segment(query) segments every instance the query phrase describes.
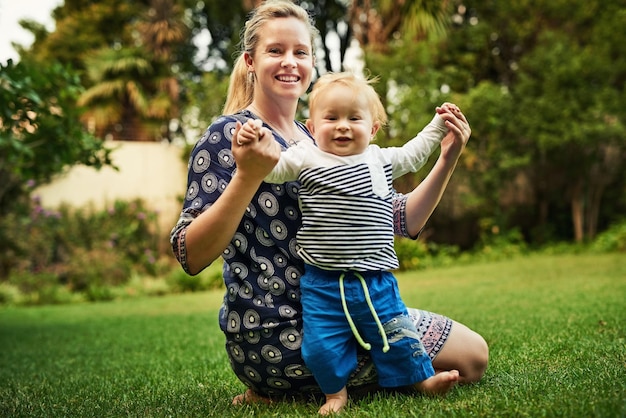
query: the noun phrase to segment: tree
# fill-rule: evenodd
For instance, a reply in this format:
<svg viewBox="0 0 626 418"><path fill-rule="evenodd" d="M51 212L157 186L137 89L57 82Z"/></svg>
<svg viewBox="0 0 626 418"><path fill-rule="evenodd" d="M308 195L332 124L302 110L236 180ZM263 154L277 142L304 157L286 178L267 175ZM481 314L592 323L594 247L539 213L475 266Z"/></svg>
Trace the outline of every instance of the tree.
<svg viewBox="0 0 626 418"><path fill-rule="evenodd" d="M26 58L38 61L43 65L56 61L69 66L80 73L85 69L84 60L93 51L108 47L113 48L124 46L134 46L133 32L129 30L130 26L147 8L147 2L135 0L108 0L95 2L86 0L65 0L63 4L54 10L55 30L50 33L39 33L30 49L20 53L21 58ZM89 86L86 82L85 87Z"/></svg>
<svg viewBox="0 0 626 418"><path fill-rule="evenodd" d="M415 41L422 41L429 37L445 35L450 15L450 8L451 2L447 0L421 0L417 1L395 0L351 0L349 11L350 24L355 37L363 47L376 51L383 51L387 50L391 42L400 38Z"/></svg>
<svg viewBox="0 0 626 418"><path fill-rule="evenodd" d="M323 61L318 58L318 66L322 72L331 71L341 71L345 69L345 59L347 50L353 37L352 28L348 19L348 14L347 1L335 0L321 0L314 2L299 2L315 19L315 23L320 35L320 43ZM338 59L333 61L333 54L336 54Z"/></svg>
<svg viewBox="0 0 626 418"><path fill-rule="evenodd" d="M544 241L548 239L592 239L600 226L618 218L626 206L625 198L609 200L603 196L624 196L626 179L622 176L626 145L623 114L626 66L621 58L626 54L624 32L620 30L626 19L622 1L547 1L487 2L467 0L454 2L447 36L410 43L404 36L396 36L383 48L365 48L366 67L382 78L378 88L390 112L388 137L379 135L379 139L393 145L395 138L406 139L424 123L422 114L430 114L433 106L447 100L454 101L463 108L471 123L473 134L463 160L431 224L444 212L460 216L458 207L465 207L465 214L491 222L502 231L520 226L528 238ZM416 185L417 178L402 187L408 189ZM458 205L461 192L465 196L463 204Z"/></svg>
<svg viewBox="0 0 626 418"><path fill-rule="evenodd" d="M111 0L92 2L81 0L69 0L53 12L56 23L55 32L40 36L30 51L24 51L23 56L44 64L53 59L70 65L81 73L83 85L87 88L79 103L89 109L84 118L89 127L101 137L110 136L116 139L152 141L171 138L170 126L175 126L180 116L181 103L180 80L196 70L192 63L196 49L191 39L191 33L185 22L185 11L197 2L189 0L135 0L131 1Z"/></svg>
<svg viewBox="0 0 626 418"><path fill-rule="evenodd" d="M129 140L150 141L159 136L161 128L159 119L154 117L151 100L154 93L150 82L154 75L154 67L140 49L122 49L116 50L107 48L96 52L85 61L88 69L89 78L94 84L81 94L77 102L79 106L83 106L88 109L83 116L83 120L98 137L119 140Z"/></svg>
<svg viewBox="0 0 626 418"><path fill-rule="evenodd" d="M45 183L69 166L77 164L84 164L98 168L111 164L110 151L103 143L87 133L79 121L79 110L75 105L75 101L82 89L76 74L57 63L42 69L32 63L22 62L15 64L10 59L6 65L0 65L0 214L8 211L23 191L24 187L28 182Z"/></svg>
<svg viewBox="0 0 626 418"><path fill-rule="evenodd" d="M76 74L56 62L44 68L22 61L15 65L10 59L6 65L0 65L0 217L19 208L24 204L33 184L45 183L71 165L82 164L98 168L111 164L110 151L102 142L85 132L79 120L79 112L75 105L76 99L81 90L79 79ZM13 245L4 238L0 227L0 252L5 254L5 249Z"/></svg>
<svg viewBox="0 0 626 418"><path fill-rule="evenodd" d="M244 24L246 15L254 6L251 1L213 0L198 3L191 16L192 20L192 29L193 35L199 35L205 33L209 35L208 45L202 45L207 48L206 56L198 57L198 65L208 68L223 75L227 75L232 68L234 55L237 50L240 31Z"/></svg>
<svg viewBox="0 0 626 418"><path fill-rule="evenodd" d="M142 42L136 47L104 48L86 57L84 61L91 85L79 99L79 105L89 108L83 117L88 126L92 126L97 136L121 140L151 141L165 139L171 140L170 122L179 118L180 89L177 75L174 70L176 53L179 46L188 40L187 28L182 22L182 8L171 0L152 0L150 7L134 25Z"/></svg>
<svg viewBox="0 0 626 418"><path fill-rule="evenodd" d="M522 72L513 92L519 113L517 120L518 135L532 146L528 148L533 151L533 162L527 173L531 176L540 200L546 200L546 204L553 204L556 199L567 199L570 203L573 237L578 242L595 237L601 202L605 188L622 174L621 168L626 160L626 127L620 117L621 112L616 106L623 92L605 81L612 79L611 62L595 45L579 46L569 37L549 32L544 35L537 47L521 61Z"/></svg>

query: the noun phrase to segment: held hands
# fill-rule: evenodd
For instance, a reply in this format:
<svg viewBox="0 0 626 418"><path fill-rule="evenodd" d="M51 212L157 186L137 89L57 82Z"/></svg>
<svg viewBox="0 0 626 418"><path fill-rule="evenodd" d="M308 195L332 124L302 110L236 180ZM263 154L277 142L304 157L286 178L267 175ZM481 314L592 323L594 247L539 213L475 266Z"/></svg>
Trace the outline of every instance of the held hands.
<svg viewBox="0 0 626 418"><path fill-rule="evenodd" d="M237 126L241 126L241 128L234 138L239 146L243 146L247 144L250 144L259 140L267 134L272 135L270 130L262 126L263 122L259 119L249 119L246 123L242 125L239 121Z"/></svg>
<svg viewBox="0 0 626 418"><path fill-rule="evenodd" d="M253 180L262 180L269 173L279 160L281 151L280 145L276 142L273 135L269 129L263 127L261 120L248 120L245 124L237 123L232 140L231 149L237 164L237 171L240 175L244 175Z"/></svg>
<svg viewBox="0 0 626 418"><path fill-rule="evenodd" d="M456 161L460 156L469 140L471 133L471 129L465 116L455 104L445 102L435 110L444 121L449 130L448 133L441 142L441 153L442 157L452 159Z"/></svg>

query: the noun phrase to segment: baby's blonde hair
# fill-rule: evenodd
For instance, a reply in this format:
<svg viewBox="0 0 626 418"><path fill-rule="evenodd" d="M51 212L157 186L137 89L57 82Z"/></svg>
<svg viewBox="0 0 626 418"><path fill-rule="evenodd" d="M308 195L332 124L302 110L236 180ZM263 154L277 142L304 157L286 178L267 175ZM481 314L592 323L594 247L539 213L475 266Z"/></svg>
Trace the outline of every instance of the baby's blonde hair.
<svg viewBox="0 0 626 418"><path fill-rule="evenodd" d="M260 38L263 25L270 19L294 17L305 24L311 36L311 47L313 48L315 38L319 33L306 10L290 1L284 0L270 0L264 2L253 11L241 32L240 53L234 65L230 79L226 102L223 110L223 114L231 114L243 109L252 103L254 92L254 78L252 74L248 74L248 70L244 56L246 52L253 56Z"/></svg>
<svg viewBox="0 0 626 418"><path fill-rule="evenodd" d="M372 85L378 78L369 78L359 77L351 72L338 72L336 73L327 73L319 77L314 86L309 96L309 107L311 115L315 110L316 104L318 97L336 85L342 85L352 90L355 96L361 94L365 95L373 121L378 122L384 126L387 122L387 115L383 104L379 96Z"/></svg>

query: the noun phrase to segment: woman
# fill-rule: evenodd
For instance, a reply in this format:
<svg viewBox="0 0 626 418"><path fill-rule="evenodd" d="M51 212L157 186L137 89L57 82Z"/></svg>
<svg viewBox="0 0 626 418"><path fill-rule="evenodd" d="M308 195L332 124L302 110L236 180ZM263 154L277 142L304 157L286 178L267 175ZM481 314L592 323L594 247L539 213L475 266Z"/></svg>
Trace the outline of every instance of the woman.
<svg viewBox="0 0 626 418"><path fill-rule="evenodd" d="M189 168L188 189L180 219L172 231L171 241L175 255L187 273L196 274L220 256L224 258L224 278L227 289L219 320L226 337L226 346L233 372L249 388L245 394L234 398L234 403L280 396L299 396L320 393L315 380L303 364L300 352L302 321L300 306L299 279L303 271L303 264L296 252L295 234L301 222L297 201L298 183L272 185L262 182L279 158L279 151L298 141L312 141L304 125L294 120L299 99L309 87L314 67L313 41L317 33L305 10L290 1L267 1L256 9L246 24L242 38L242 53L235 64L223 115L209 127L192 152ZM463 114L439 110L450 132L442 142L440 156L426 179L410 194L396 197L394 201L394 220L397 233L415 238L438 203L471 132ZM437 314L409 309L436 371L459 370L460 382L474 382L482 377L488 361L488 348L482 337L461 324ZM238 123L260 118L276 140L267 135L252 143L238 144ZM373 364L366 355L362 355L357 369L348 384L349 390L377 383Z"/></svg>

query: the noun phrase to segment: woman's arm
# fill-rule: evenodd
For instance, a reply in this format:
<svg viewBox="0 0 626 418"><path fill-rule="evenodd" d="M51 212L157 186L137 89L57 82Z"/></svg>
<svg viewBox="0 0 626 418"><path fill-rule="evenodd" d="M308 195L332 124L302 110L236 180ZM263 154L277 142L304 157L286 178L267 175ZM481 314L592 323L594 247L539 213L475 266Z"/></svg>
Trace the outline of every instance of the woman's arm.
<svg viewBox="0 0 626 418"><path fill-rule="evenodd" d="M417 236L439 203L457 164L458 160L464 149L471 134L470 126L462 112L455 105L451 105L446 109L438 106L437 111L444 120L449 131L441 143L441 152L439 157L429 174L408 196L406 203L405 219L407 232L413 237Z"/></svg>
<svg viewBox="0 0 626 418"><path fill-rule="evenodd" d="M187 269L190 274L197 274L212 262L219 257L234 235L249 204L266 175L269 173L280 157L280 147L270 134L262 136L257 140L240 145L236 139L242 124L238 123L232 141L231 149L236 162L237 166L232 178L219 198L209 207L188 225L185 232L185 247Z"/></svg>

